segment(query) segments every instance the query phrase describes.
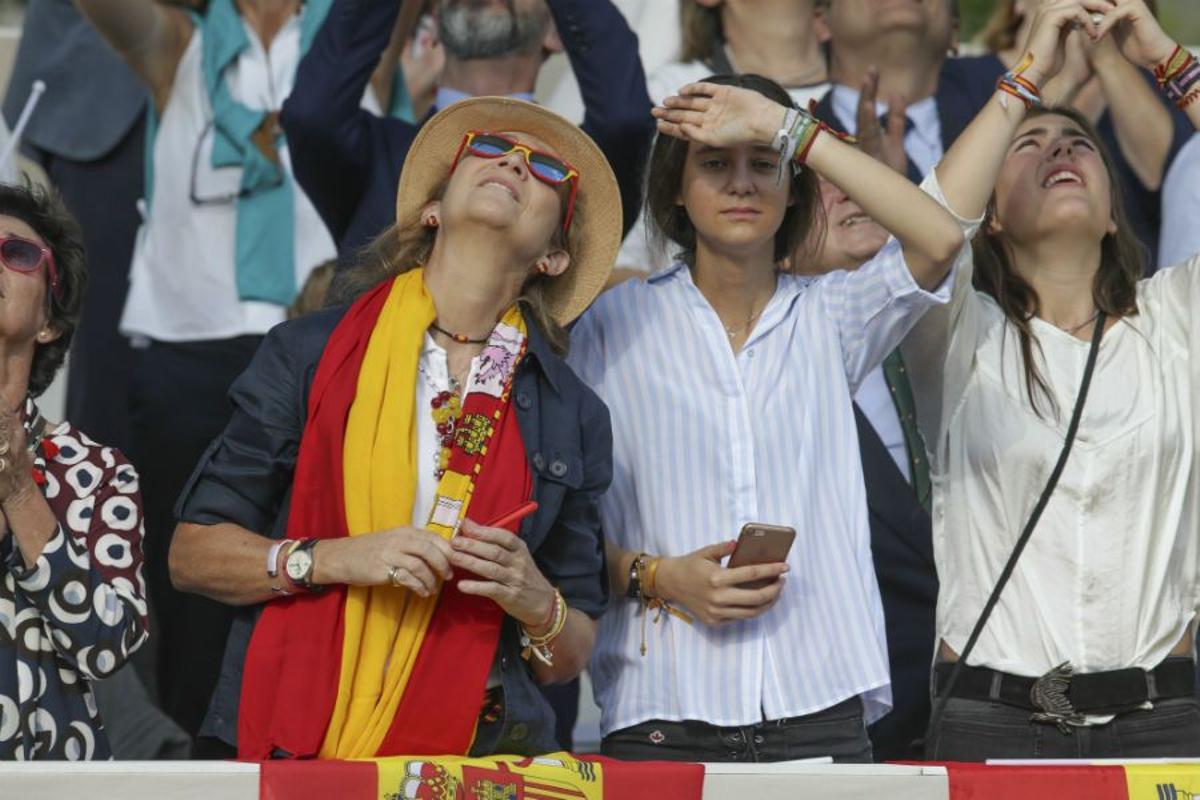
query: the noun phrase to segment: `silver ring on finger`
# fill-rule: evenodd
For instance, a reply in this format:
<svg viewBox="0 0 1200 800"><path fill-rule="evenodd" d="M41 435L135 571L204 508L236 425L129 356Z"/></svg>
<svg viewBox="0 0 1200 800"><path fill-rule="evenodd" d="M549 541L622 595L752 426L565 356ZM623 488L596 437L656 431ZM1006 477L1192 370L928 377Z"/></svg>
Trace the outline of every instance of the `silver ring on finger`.
<svg viewBox="0 0 1200 800"><path fill-rule="evenodd" d="M402 586L398 575L400 568L394 565L389 567L388 574L389 582L394 586L398 587Z"/></svg>
<svg viewBox="0 0 1200 800"><path fill-rule="evenodd" d="M10 449L10 442L6 439L2 439L4 440L0 440L0 456L7 455Z"/></svg>

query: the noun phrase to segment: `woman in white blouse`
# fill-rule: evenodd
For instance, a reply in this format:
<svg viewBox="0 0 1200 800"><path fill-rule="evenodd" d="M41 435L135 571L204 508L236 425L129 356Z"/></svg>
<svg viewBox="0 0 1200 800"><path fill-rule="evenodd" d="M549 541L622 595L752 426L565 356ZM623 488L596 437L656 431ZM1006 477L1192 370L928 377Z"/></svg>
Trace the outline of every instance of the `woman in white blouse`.
<svg viewBox="0 0 1200 800"><path fill-rule="evenodd" d="M934 544L941 586L937 618L940 642L933 689L939 696L1063 448L1095 330L1102 333L1095 370L1070 458L1035 530L927 740L927 757L942 760L1051 757L1200 757L1200 707L1194 694L1193 623L1200 595L1196 440L1200 381L1200 327L1192 320L1200 302L1200 258L1142 280L1142 258L1123 215L1111 162L1088 123L1073 111L1027 107L999 90L927 181L927 187L974 235L974 269L958 273L952 302L924 318L905 344L931 455L934 490ZM1148 69L1170 59L1176 48L1140 0L1072 0L1043 4L1028 42L1032 62L1022 76L1040 87L1061 61L1060 43L1067 26L1084 27L1093 38L1112 35L1129 61ZM1200 103L1192 102L1186 113L1200 126Z"/></svg>
<svg viewBox="0 0 1200 800"><path fill-rule="evenodd" d="M865 725L885 714L891 703L883 616L871 559L866 501L851 396L928 308L950 299L945 277L967 244L953 218L903 177L825 132L816 133L803 168L791 166L772 139L798 115L786 91L767 78L727 75L685 87L657 111L661 133L651 157L647 206L652 219L681 252L676 263L642 281L629 281L600 297L572 332L572 365L609 406L614 431L614 479L601 501L614 594L624 595L601 620L591 674L602 711L603 752L620 758L725 761L767 761L831 755L840 760L871 760ZM860 271L810 278L790 273L785 265L804 263L803 246L821 218L815 170L836 184L898 238ZM720 566L740 528L750 522L791 526L797 534L786 562L726 569ZM660 601L680 607L651 624Z"/></svg>

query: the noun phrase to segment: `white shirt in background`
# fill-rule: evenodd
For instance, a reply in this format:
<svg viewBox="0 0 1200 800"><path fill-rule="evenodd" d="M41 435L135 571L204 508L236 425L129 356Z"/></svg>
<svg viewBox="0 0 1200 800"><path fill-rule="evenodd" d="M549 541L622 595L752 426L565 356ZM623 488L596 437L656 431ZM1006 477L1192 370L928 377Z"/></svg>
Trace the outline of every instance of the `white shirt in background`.
<svg viewBox="0 0 1200 800"><path fill-rule="evenodd" d="M1200 252L1200 193L1200 133L1196 133L1183 147L1167 172L1161 196L1162 218L1159 247L1159 268L1182 263Z"/></svg>
<svg viewBox="0 0 1200 800"><path fill-rule="evenodd" d="M944 155L937 103L933 95L907 106L906 115L913 125L905 136L904 143L906 153L923 176L928 175ZM852 135L857 135L857 112L860 95L859 91L843 85L835 85L832 89L831 101L834 112L846 131ZM876 115L881 116L888 112L887 102L876 100Z"/></svg>
<svg viewBox="0 0 1200 800"><path fill-rule="evenodd" d="M264 333L285 318L285 308L271 303L240 300L237 293L235 260L236 208L235 201L243 171L236 167L213 169L211 162L213 140L212 111L201 68L202 34L196 29L181 59L153 146L153 193L144 223L138 233L130 273L130 287L120 325L122 334L164 341L212 340ZM300 16L292 16L272 42L268 55L255 33L247 27L251 44L224 74L232 96L252 108L279 109L291 91L300 55ZM302 287L311 269L337 254L332 238L303 190L294 182L295 286ZM284 169L291 174L290 154L285 143L278 151ZM201 199L229 198L224 202L197 205L190 200L193 189Z"/></svg>

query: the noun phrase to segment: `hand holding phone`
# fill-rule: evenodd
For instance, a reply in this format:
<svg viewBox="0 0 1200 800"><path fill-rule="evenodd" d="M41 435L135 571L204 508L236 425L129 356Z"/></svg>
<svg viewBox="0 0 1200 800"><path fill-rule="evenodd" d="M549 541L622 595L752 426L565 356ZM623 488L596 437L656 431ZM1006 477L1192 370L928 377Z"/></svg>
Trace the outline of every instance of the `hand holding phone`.
<svg viewBox="0 0 1200 800"><path fill-rule="evenodd" d="M785 562L795 537L795 528L758 523L747 523L742 529L735 548L726 565L726 569L753 565ZM740 588L754 589L764 587L777 579L766 578L738 584Z"/></svg>

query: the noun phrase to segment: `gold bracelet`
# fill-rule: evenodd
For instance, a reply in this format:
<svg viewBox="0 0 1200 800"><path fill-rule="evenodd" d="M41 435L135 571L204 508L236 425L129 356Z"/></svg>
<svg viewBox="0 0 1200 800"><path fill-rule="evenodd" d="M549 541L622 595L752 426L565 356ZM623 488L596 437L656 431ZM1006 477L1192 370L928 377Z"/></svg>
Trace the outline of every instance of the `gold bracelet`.
<svg viewBox="0 0 1200 800"><path fill-rule="evenodd" d="M652 623L656 624L663 619L664 614L675 616L690 626L694 621L690 615L681 609L675 607L662 598L657 596L656 588L657 571L661 558L652 558L647 561L642 579L642 626L640 651L642 656L647 654L646 632L646 620L651 611L658 611Z"/></svg>
<svg viewBox="0 0 1200 800"><path fill-rule="evenodd" d="M554 609L554 618L550 629L546 634L539 636L533 636L522 624L520 630L521 657L527 661L534 657L549 667L553 667L553 654L549 646L564 630L567 619L568 607L559 590L555 588Z"/></svg>
<svg viewBox="0 0 1200 800"><path fill-rule="evenodd" d="M660 557L644 559L641 571L641 588L643 600L653 598L657 596L656 589L657 572L661 559Z"/></svg>

